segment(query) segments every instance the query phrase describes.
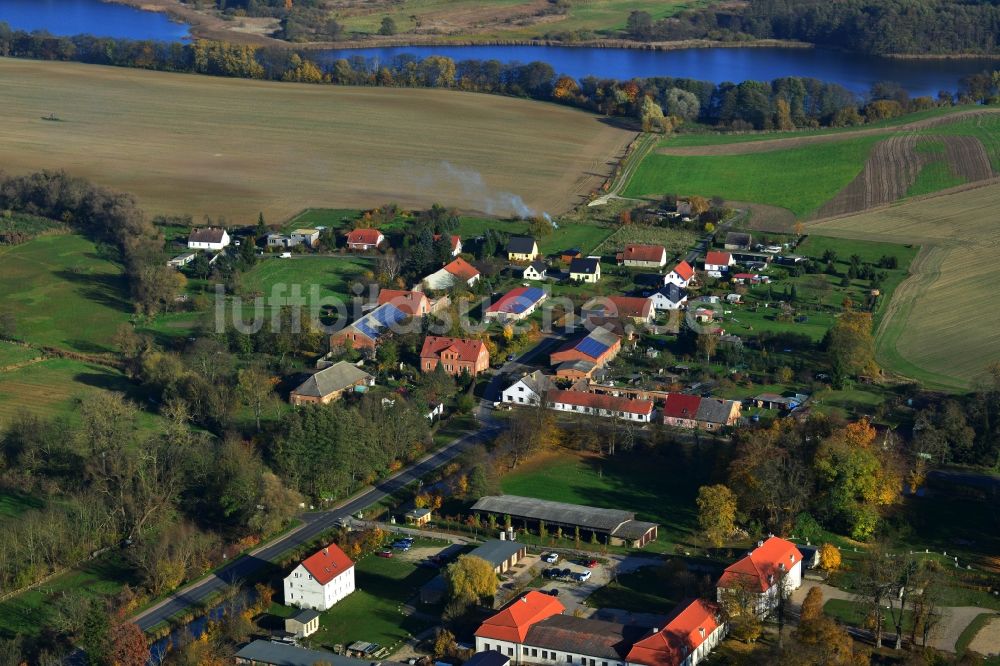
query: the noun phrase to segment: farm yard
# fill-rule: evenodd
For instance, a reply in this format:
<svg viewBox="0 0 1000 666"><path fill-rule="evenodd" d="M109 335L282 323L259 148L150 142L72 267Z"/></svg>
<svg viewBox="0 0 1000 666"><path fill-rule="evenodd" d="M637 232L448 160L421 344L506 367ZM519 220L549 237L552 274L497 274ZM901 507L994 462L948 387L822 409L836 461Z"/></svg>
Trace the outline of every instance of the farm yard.
<svg viewBox="0 0 1000 666"><path fill-rule="evenodd" d="M625 196L643 197L670 193L724 196L728 200L785 209L797 218L821 218L861 211L915 196L992 178L1000 163L1000 118L993 112L980 110L928 116L896 126L810 133L720 136L684 135L663 140L655 152L647 156L627 186ZM771 228L785 228L786 222Z"/></svg>
<svg viewBox="0 0 1000 666"><path fill-rule="evenodd" d="M988 363L1000 361L1000 331L988 323L993 286L1000 277L1000 265L994 259L999 243L996 228L985 223L995 217L995 211L1000 202L1000 185L992 184L959 192L906 202L893 207L856 215L808 223L808 232L864 241L901 242L923 246L910 268L913 276L900 285L878 327L877 355L884 366L935 388L965 389L982 376Z"/></svg>
<svg viewBox="0 0 1000 666"><path fill-rule="evenodd" d="M198 221L205 215L233 222L251 222L261 210L268 219L284 219L303 208L335 204L360 208L392 200L404 206L420 206L443 200L462 209L500 215L510 214L513 195L538 212L562 213L597 188L635 134L605 124L596 116L552 104L445 90L329 87L192 76L77 64L0 59L0 78L8 121L0 130L7 172L16 173L55 167L135 195L148 213L192 214ZM43 122L38 109L54 111L64 122Z"/></svg>

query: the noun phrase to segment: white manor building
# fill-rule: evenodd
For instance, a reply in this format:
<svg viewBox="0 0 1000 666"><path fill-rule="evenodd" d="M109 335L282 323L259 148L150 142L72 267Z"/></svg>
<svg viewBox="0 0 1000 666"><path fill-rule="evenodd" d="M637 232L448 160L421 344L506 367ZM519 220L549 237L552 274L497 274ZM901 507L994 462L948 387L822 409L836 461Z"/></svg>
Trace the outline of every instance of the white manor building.
<svg viewBox="0 0 1000 666"><path fill-rule="evenodd" d="M324 611L330 608L355 590L355 565L336 544L331 544L307 558L292 571L284 580L284 603L289 606Z"/></svg>

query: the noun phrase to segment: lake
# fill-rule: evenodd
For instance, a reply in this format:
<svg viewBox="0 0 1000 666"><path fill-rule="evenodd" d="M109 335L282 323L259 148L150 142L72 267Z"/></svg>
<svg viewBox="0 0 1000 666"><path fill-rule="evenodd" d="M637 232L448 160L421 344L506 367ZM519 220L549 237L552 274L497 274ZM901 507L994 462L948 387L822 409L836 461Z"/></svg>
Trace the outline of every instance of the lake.
<svg viewBox="0 0 1000 666"><path fill-rule="evenodd" d="M12 28L31 31L44 30L56 35L90 34L105 37L148 39L163 41L178 41L186 39L189 35L187 25L171 21L165 14L136 9L122 5L106 3L96 0L0 0L0 21L9 23Z"/></svg>
<svg viewBox="0 0 1000 666"><path fill-rule="evenodd" d="M753 80L766 81L785 76L811 77L840 84L857 93L865 93L876 81L895 81L914 95L935 95L941 90L955 91L962 76L1000 66L1000 59L901 60L815 49L751 48L684 49L668 51L586 48L554 46L415 46L323 51L318 53L323 60L356 55L385 62L405 53L420 57L437 54L457 59L495 59L506 63L541 61L551 64L556 72L580 78L590 75L621 79L658 76L684 77L715 82ZM188 38L188 26L170 21L165 15L94 0L0 0L0 19L19 29L48 31L57 35L88 33L103 36L174 41Z"/></svg>

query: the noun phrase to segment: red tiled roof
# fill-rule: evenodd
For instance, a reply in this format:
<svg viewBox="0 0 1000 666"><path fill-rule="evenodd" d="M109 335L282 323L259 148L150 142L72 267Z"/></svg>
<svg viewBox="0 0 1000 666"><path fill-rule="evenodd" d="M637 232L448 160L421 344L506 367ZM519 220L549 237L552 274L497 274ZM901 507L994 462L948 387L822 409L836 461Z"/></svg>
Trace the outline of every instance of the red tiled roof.
<svg viewBox="0 0 1000 666"><path fill-rule="evenodd" d="M500 612L484 621L476 631L474 636L518 643L523 642L530 627L536 623L565 611L565 607L555 597L533 590L512 602Z"/></svg>
<svg viewBox="0 0 1000 666"><path fill-rule="evenodd" d="M479 275L479 271L465 260L460 257L454 260L445 266L444 270L461 279L467 282L471 279Z"/></svg>
<svg viewBox="0 0 1000 666"><path fill-rule="evenodd" d="M701 396L672 393L667 396L663 412L665 417L694 420L696 416L701 400Z"/></svg>
<svg viewBox="0 0 1000 666"><path fill-rule="evenodd" d="M652 302L647 298L619 296L612 296L607 299L614 305L617 310L617 316L636 317L647 317L651 314Z"/></svg>
<svg viewBox="0 0 1000 666"><path fill-rule="evenodd" d="M607 395L567 390L554 390L547 393L546 398L548 402L576 405L592 408L646 415L651 414L653 410L653 402L645 400L630 399Z"/></svg>
<svg viewBox="0 0 1000 666"><path fill-rule="evenodd" d="M362 244L375 245L380 242L381 232L376 229L367 228L369 229L355 229L348 233L346 241L350 244Z"/></svg>
<svg viewBox="0 0 1000 666"><path fill-rule="evenodd" d="M781 563L787 571L802 560L802 555L793 543L777 537L770 537L760 546L756 548L747 556L726 568L718 583L718 587L726 588L749 584L752 589L767 592L777 575Z"/></svg>
<svg viewBox="0 0 1000 666"><path fill-rule="evenodd" d="M478 360L480 354L485 348L483 341L458 338L431 336L427 336L424 341L420 355L421 358L440 358L445 351L455 351L459 361L474 363Z"/></svg>
<svg viewBox="0 0 1000 666"><path fill-rule="evenodd" d="M648 245L630 244L625 247L623 254L623 260L651 262L658 262L665 261L666 250L663 246L657 245Z"/></svg>
<svg viewBox="0 0 1000 666"><path fill-rule="evenodd" d="M719 611L714 604L700 599L692 602L682 608L669 620L662 629L635 643L627 657L628 662L654 666L679 666L693 652L718 628L719 624L716 619Z"/></svg>
<svg viewBox="0 0 1000 666"><path fill-rule="evenodd" d="M354 564L346 554L335 544L330 544L304 560L302 564L315 580L323 586L342 573L350 569Z"/></svg>
<svg viewBox="0 0 1000 666"><path fill-rule="evenodd" d="M739 273L732 276L737 279L754 279L760 276L756 274L748 273Z"/></svg>
<svg viewBox="0 0 1000 666"><path fill-rule="evenodd" d="M428 309L429 305L428 300L425 294L421 292L403 290L381 289L378 296L378 305L383 305L387 303L391 303L400 310L411 316L419 315Z"/></svg>
<svg viewBox="0 0 1000 666"><path fill-rule="evenodd" d="M731 258L731 254L727 252L710 251L706 254L705 261L706 264L719 265L729 265Z"/></svg>
<svg viewBox="0 0 1000 666"><path fill-rule="evenodd" d="M683 280L690 280L694 274L694 268L686 261L682 261L673 268L673 272L677 273Z"/></svg>
<svg viewBox="0 0 1000 666"><path fill-rule="evenodd" d="M545 292L541 289L537 287L518 287L508 292L497 301L487 308L486 312L492 312L513 313L518 314L534 303L538 302L545 296Z"/></svg>

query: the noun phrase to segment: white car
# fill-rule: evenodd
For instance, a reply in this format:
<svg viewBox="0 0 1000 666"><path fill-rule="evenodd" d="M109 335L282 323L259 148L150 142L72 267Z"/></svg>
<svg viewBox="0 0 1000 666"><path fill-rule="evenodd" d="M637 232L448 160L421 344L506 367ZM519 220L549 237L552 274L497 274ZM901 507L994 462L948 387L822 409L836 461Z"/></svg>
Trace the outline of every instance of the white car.
<svg viewBox="0 0 1000 666"><path fill-rule="evenodd" d="M586 582L592 576L592 571L588 570L576 574L575 579L579 582Z"/></svg>
<svg viewBox="0 0 1000 666"><path fill-rule="evenodd" d="M559 555L556 553L549 553L542 558L544 562L549 564L553 564L559 561Z"/></svg>

